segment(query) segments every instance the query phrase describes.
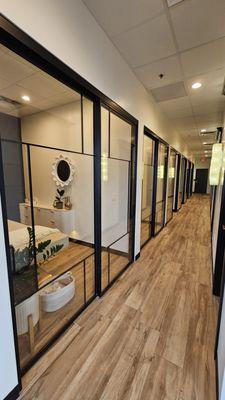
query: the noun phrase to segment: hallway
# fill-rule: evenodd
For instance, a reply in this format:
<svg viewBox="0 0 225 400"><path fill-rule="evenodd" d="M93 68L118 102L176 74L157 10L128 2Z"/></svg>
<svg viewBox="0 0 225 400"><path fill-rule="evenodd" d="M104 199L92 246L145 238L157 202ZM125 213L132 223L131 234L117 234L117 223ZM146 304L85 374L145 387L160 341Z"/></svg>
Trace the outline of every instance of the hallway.
<svg viewBox="0 0 225 400"><path fill-rule="evenodd" d="M213 357L217 311L217 305L211 294L211 259L209 205L209 196L193 195L162 232L145 246L138 261L130 267L106 294L100 299L95 300L49 352L45 354L23 378L24 393L20 398L24 400L116 400L215 400L215 369Z"/></svg>

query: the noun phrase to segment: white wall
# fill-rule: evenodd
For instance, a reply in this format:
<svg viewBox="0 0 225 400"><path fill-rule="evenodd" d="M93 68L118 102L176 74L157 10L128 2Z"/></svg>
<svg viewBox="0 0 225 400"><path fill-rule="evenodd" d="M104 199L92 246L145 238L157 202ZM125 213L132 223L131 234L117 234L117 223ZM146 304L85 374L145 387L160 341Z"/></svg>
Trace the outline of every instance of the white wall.
<svg viewBox="0 0 225 400"><path fill-rule="evenodd" d="M139 161L142 157L143 125L147 126L187 156L189 156L187 146L183 141L148 93L137 79L119 53L92 16L83 3L79 0L67 0L66 3L60 0L20 0L20 6L14 1L0 0L1 12L8 18L55 55L129 112L139 120ZM137 195L136 248L136 254L140 247L140 236L141 190L141 162L139 162L138 169Z"/></svg>
<svg viewBox="0 0 225 400"><path fill-rule="evenodd" d="M15 353L13 332L9 288L6 259L5 245L4 238L2 217L1 198L0 201L0 258L1 262L0 273L0 338L0 400L4 399L14 388L18 383Z"/></svg>

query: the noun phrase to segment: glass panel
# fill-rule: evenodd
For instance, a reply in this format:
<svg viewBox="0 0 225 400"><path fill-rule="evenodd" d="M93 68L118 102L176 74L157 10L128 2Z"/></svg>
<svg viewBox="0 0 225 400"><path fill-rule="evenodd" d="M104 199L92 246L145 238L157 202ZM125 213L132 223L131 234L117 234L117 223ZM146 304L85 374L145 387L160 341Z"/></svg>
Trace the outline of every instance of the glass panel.
<svg viewBox="0 0 225 400"><path fill-rule="evenodd" d="M175 173L176 153L172 150L170 150L169 158L168 173L167 193L167 211L166 218L168 222L172 217L173 215L173 208L174 194L175 174Z"/></svg>
<svg viewBox="0 0 225 400"><path fill-rule="evenodd" d="M180 167L179 178L178 195L178 208L180 208L182 203L183 184L184 174L184 170L183 159L181 155L180 157Z"/></svg>
<svg viewBox="0 0 225 400"><path fill-rule="evenodd" d="M120 118L112 113L110 113L110 157L112 157L127 160L131 160L131 151L132 131L132 126L125 121Z"/></svg>
<svg viewBox="0 0 225 400"><path fill-rule="evenodd" d="M58 333L95 295L94 209L93 126L93 102L55 79L4 47L0 45L0 64L1 76L4 81L10 81L10 87L0 89L1 100L0 105L0 126L9 236L11 255L11 266L13 273L16 317L21 367L24 368Z"/></svg>
<svg viewBox="0 0 225 400"><path fill-rule="evenodd" d="M93 106L93 102L88 99L84 97L83 98L83 142L84 152L89 154L93 154Z"/></svg>
<svg viewBox="0 0 225 400"><path fill-rule="evenodd" d="M14 298L16 304L20 303L37 291L37 273L35 264L34 243L34 239L32 225L31 208L27 206L27 201L24 183L24 174L29 175L27 164L23 165L23 152L27 161L27 146L12 142L2 141L2 148L3 170L5 184L6 206L10 249L11 265L13 276ZM29 179L27 179L27 191L30 193ZM21 203L26 204L22 210ZM7 121L10 118L6 117Z"/></svg>
<svg viewBox="0 0 225 400"><path fill-rule="evenodd" d="M142 190L142 199L141 222L141 247L151 236L152 209L153 184L154 166L154 150L155 142L151 139L148 136L144 135L143 156L143 167Z"/></svg>
<svg viewBox="0 0 225 400"><path fill-rule="evenodd" d="M49 102L49 107L46 106L47 100L44 104L42 110L40 103L34 102L34 109L32 113L21 119L21 128L23 132L22 139L25 142L30 143L68 150L82 152L82 134L81 111L81 95L65 87L66 93L57 96L59 104L55 104L54 101ZM64 102L68 97L68 102L64 103Z"/></svg>
<svg viewBox="0 0 225 400"><path fill-rule="evenodd" d="M156 207L155 228L155 233L157 233L164 225L165 202L165 194L166 174L167 152L167 147L163 143L159 142L158 153L158 158L157 179L157 184L156 203Z"/></svg>
<svg viewBox="0 0 225 400"><path fill-rule="evenodd" d="M130 189L131 173L130 162L108 157L107 147L109 136L114 147L113 147L116 152L116 145L123 143L123 139L124 131L126 136L126 132L131 131L131 126L123 121L119 122L119 118L110 113L111 123L109 125L109 111L102 107L102 157L101 161L102 181L102 278L102 290L104 290L108 285L124 268L129 262L131 258L130 251L131 236L130 229ZM121 148L121 154L117 147L117 153L113 152L113 156L120 156L125 157L125 155L131 154L131 142L129 152L127 142L126 146ZM112 126L117 120L117 130L108 131L110 126L112 130Z"/></svg>

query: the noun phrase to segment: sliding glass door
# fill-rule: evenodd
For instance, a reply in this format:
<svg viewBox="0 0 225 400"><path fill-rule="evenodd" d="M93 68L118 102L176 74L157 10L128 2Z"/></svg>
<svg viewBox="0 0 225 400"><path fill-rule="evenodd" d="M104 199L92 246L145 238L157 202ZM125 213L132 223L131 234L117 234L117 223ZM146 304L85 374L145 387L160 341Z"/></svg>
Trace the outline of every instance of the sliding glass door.
<svg viewBox="0 0 225 400"><path fill-rule="evenodd" d="M158 155L157 160L158 158L157 167L157 180L156 189L155 222L155 234L159 232L163 227L165 222L165 204L166 190L167 168L168 146L161 142L158 142Z"/></svg>
<svg viewBox="0 0 225 400"><path fill-rule="evenodd" d="M169 153L168 170L167 193L167 197L166 216L166 220L167 222L172 218L173 214L174 193L175 183L175 174L176 156L176 152L172 149L170 149Z"/></svg>
<svg viewBox="0 0 225 400"><path fill-rule="evenodd" d="M109 108L102 105L101 110L101 211L101 290L104 291L126 267L132 261L134 213L132 205L134 198L134 174L135 166L134 162L135 154L135 145L134 128L132 124L115 113Z"/></svg>
<svg viewBox="0 0 225 400"><path fill-rule="evenodd" d="M150 239L152 235L153 211L153 188L154 170L155 148L155 140L144 134L143 153L143 164L142 187L142 194L141 217L141 247Z"/></svg>
<svg viewBox="0 0 225 400"><path fill-rule="evenodd" d="M182 193L183 191L182 198L182 203L184 204L186 202L187 198L187 171L188 173L187 164L187 160L188 159L184 158L182 160L182 175L183 177L182 182L183 180L182 185Z"/></svg>

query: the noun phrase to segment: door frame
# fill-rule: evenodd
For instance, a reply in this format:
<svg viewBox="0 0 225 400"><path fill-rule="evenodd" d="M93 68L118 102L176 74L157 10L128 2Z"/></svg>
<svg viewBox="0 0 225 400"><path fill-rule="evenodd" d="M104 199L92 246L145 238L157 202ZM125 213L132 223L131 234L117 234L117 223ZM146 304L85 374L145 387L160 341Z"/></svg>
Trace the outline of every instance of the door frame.
<svg viewBox="0 0 225 400"><path fill-rule="evenodd" d="M206 187L205 192L201 193L203 192L196 192L196 182L195 185L195 192L198 193L206 194L207 192L207 186L209 173L209 169L207 168L196 168L195 183L197 180L197 171L207 171Z"/></svg>
<svg viewBox="0 0 225 400"><path fill-rule="evenodd" d="M154 237L155 216L155 212L156 192L157 171L158 155L158 141L153 132L145 126L144 127L143 135L146 136L152 140L153 140L154 144L154 148L153 169L153 184L152 199L152 203L151 212L152 220L149 219L149 229L151 232L150 237L140 246L140 250L141 249L150 241L152 237ZM144 150L144 145L143 148Z"/></svg>
<svg viewBox="0 0 225 400"><path fill-rule="evenodd" d="M135 148L133 152L133 156L132 195L131 211L133 220L132 229L132 260L122 272L134 261L135 257L136 199L137 166L138 128L138 120L120 106L82 77L66 64L61 61L19 28L1 14L0 15L0 43L59 81L93 101L94 111L93 115L94 141L94 221L95 255L95 297L102 295L101 286L101 185L101 123L100 108L102 102L112 109L119 116L129 121L133 125L134 144ZM10 266L9 242L7 226L6 200L4 191L1 187L4 227L7 257L8 271L11 294L12 292L12 272ZM17 366L19 383L16 389L21 390L21 372L19 364L17 333L13 297L11 297L11 302L16 353L17 359ZM68 327L66 324L54 337L43 350L32 361L29 365L29 367L34 364L47 348L49 348ZM79 316L75 315L74 319Z"/></svg>

